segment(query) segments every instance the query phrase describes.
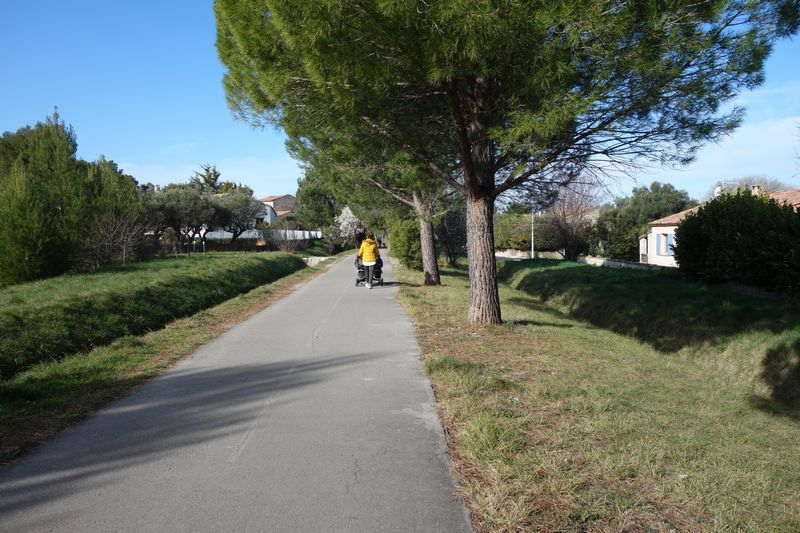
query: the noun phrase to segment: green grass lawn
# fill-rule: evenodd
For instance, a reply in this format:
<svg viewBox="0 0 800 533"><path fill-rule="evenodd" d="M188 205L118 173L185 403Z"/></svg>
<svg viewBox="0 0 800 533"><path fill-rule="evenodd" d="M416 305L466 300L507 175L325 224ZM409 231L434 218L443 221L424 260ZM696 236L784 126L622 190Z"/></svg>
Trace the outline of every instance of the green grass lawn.
<svg viewBox="0 0 800 533"><path fill-rule="evenodd" d="M444 270L444 287L403 287L400 298L413 316L444 421L449 430L451 452L462 490L481 530L497 531L800 531L799 466L800 411L794 394L800 382L800 315L796 302L737 294L727 289L686 282L673 272L614 270L564 262L509 262L501 267L504 325L472 329L465 323L469 284L464 271ZM418 283L417 274L404 271L405 280Z"/></svg>
<svg viewBox="0 0 800 533"><path fill-rule="evenodd" d="M325 266L306 268L227 300L218 305L172 322L165 327L140 336L124 336L106 345L56 361L43 362L0 382L0 465L39 442L51 436L142 382L156 375L176 361L289 292L298 284L324 270ZM174 261L159 265L139 265L149 273L158 268L174 268ZM193 258L186 264L195 264L200 260Z"/></svg>
<svg viewBox="0 0 800 533"><path fill-rule="evenodd" d="M147 261L131 262L125 265L111 266L97 272L64 275L32 282L12 285L0 290L0 309L21 305L36 307L70 299L77 296L82 297L127 287L139 287L149 283L160 282L182 277L189 273L201 274L215 271L222 267L232 265L254 255L252 252L208 252L183 255L177 257L159 258ZM262 252L258 255L266 257L267 253Z"/></svg>
<svg viewBox="0 0 800 533"><path fill-rule="evenodd" d="M304 261L297 255L273 252L253 253L219 252L133 263L89 274L68 275L7 287L0 291L0 379L5 379L39 361L60 359L68 355L106 344L124 335L136 335L162 327L171 320L192 314L305 267Z"/></svg>

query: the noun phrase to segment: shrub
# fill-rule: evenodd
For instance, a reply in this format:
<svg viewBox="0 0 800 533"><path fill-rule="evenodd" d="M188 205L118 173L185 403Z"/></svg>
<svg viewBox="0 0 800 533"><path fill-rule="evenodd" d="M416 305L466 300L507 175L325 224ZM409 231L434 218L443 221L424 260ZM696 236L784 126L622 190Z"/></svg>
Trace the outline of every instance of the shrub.
<svg viewBox="0 0 800 533"><path fill-rule="evenodd" d="M782 205L767 197L753 195L748 191L730 195L723 195L707 203L694 214L687 216L676 230L675 256L681 270L697 278L715 282L733 281L774 290L784 290L796 292L800 289L800 214L787 205Z"/></svg>
<svg viewBox="0 0 800 533"><path fill-rule="evenodd" d="M526 250L530 248L530 215L518 213L501 213L496 216L494 222L494 235L496 248Z"/></svg>
<svg viewBox="0 0 800 533"><path fill-rule="evenodd" d="M419 226L416 219L402 219L396 221L391 224L389 232L389 238L391 246L391 253L400 260L403 265L409 268L422 271L422 256L419 232Z"/></svg>
<svg viewBox="0 0 800 533"><path fill-rule="evenodd" d="M322 229L322 243L324 247L330 255L334 255L342 251L351 244L350 242L341 235L338 225L335 224L327 226Z"/></svg>
<svg viewBox="0 0 800 533"><path fill-rule="evenodd" d="M306 264L300 257L279 253L262 254L215 254L134 264L127 268L110 269L93 275L69 276L7 288L0 306L0 378L4 379L39 361L56 359L108 343L123 336L140 334L163 326L174 319L191 314L303 268Z"/></svg>
<svg viewBox="0 0 800 533"><path fill-rule="evenodd" d="M535 232L534 236L535 242L535 249L538 251L561 251L565 246L564 240L558 227L550 217L537 217L535 219Z"/></svg>
<svg viewBox="0 0 800 533"><path fill-rule="evenodd" d="M0 280L6 283L15 283L64 273L72 266L73 252L76 248L85 213L85 195L82 189L86 183L75 156L77 144L73 130L66 126L55 114L25 133L19 142L13 163L6 175L0 175L0 219L4 220L0 227Z"/></svg>
<svg viewBox="0 0 800 533"><path fill-rule="evenodd" d="M529 214L515 213L502 213L495 218L494 230L495 236L495 247L501 249L506 248L520 250L530 250L531 218ZM534 235L536 251L559 251L564 248L563 238L551 216L536 216L535 220Z"/></svg>

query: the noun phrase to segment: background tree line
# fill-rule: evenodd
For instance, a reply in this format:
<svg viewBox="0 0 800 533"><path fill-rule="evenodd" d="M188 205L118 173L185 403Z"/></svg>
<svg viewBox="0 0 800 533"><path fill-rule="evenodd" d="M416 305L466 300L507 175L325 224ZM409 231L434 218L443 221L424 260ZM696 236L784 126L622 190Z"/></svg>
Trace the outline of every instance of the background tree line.
<svg viewBox="0 0 800 533"><path fill-rule="evenodd" d="M636 187L629 196L618 197L609 203L602 203L598 187L564 188L551 205L538 210L535 219L535 250L545 252L562 252L567 259L573 259L582 254L639 262L639 237L649 232L649 222L696 206L700 203L672 185L655 181L648 186ZM496 216L495 239L498 248L530 250L531 240L531 206L525 203L511 202ZM766 193L793 188L790 184L764 176L748 176L737 179L718 181L705 196L708 201L716 194L728 195L751 190L755 185Z"/></svg>
<svg viewBox="0 0 800 533"><path fill-rule="evenodd" d="M254 228L256 218L263 217L264 206L254 198L250 188L220 179L220 174L214 166L206 165L185 183L171 184L161 189L151 185L141 185L112 161L102 156L96 161L88 162L77 158L77 140L73 128L67 125L56 112L41 122L0 136L0 217L4 222L0 227L0 283L15 283L56 275L73 270L93 270L117 261L124 262L150 257L166 243L168 252L177 253L193 240L203 238L210 228L222 228L231 233L235 241L245 230Z"/></svg>

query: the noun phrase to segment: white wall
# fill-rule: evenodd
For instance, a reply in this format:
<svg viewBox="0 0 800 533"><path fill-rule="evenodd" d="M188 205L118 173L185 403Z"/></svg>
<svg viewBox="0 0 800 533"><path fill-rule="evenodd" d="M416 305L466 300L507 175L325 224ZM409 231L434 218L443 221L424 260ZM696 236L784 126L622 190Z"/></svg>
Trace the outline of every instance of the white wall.
<svg viewBox="0 0 800 533"><path fill-rule="evenodd" d="M264 221L263 219L264 224L270 224L279 218L278 217L273 207L265 202L265 207L263 215Z"/></svg>
<svg viewBox="0 0 800 533"><path fill-rule="evenodd" d="M217 230L215 231L210 231L206 233L206 238L209 240L230 240L234 234L223 230ZM248 230L242 233L239 237L239 239L262 239L263 237L261 231L253 229L254 230Z"/></svg>
<svg viewBox="0 0 800 533"><path fill-rule="evenodd" d="M647 264L671 267L677 267L678 265L675 259L674 255L668 255L665 251L665 235L669 236L670 241L674 246L675 238L675 230L678 226L658 226L650 228L650 232L647 235ZM660 243L662 247L658 248L659 240L659 235L661 235Z"/></svg>
<svg viewBox="0 0 800 533"><path fill-rule="evenodd" d="M263 240L265 236L274 241L291 240L305 240L319 238L323 237L321 231L289 230L268 230L264 231L255 229L246 231L240 235L239 239L254 239ZM228 240L232 238L232 234L225 231L219 230L206 233L207 240Z"/></svg>
<svg viewBox="0 0 800 533"><path fill-rule="evenodd" d="M263 233L268 239L277 241L304 240L313 239L322 237L322 231L294 230L265 230Z"/></svg>
<svg viewBox="0 0 800 533"><path fill-rule="evenodd" d="M620 260L610 259L602 257L586 256L579 256L576 260L579 262L594 266L616 268L624 268L642 270L648 270L661 268L659 266L655 265L644 264L640 262L636 262Z"/></svg>

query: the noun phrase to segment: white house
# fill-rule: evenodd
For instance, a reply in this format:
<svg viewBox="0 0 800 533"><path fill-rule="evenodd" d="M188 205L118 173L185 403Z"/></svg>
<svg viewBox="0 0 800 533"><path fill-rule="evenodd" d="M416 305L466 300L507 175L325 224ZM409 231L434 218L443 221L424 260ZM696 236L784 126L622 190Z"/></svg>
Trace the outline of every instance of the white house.
<svg viewBox="0 0 800 533"><path fill-rule="evenodd" d="M260 199L261 202L272 209L276 214L278 218L295 212L296 206L296 200L294 196L286 194L288 195L271 195Z"/></svg>
<svg viewBox="0 0 800 533"><path fill-rule="evenodd" d="M698 206L649 222L649 232L639 237L640 262L650 264L671 267L678 267L674 256L675 230L682 220L691 213L696 212L701 206ZM768 193L769 197L781 203L786 203L793 206L796 210L800 210L800 189L794 189ZM760 188L754 185L752 194L760 194Z"/></svg>
<svg viewBox="0 0 800 533"><path fill-rule="evenodd" d="M268 204L264 204L263 217L257 219L256 222L259 223L263 222L265 224L270 224L276 220L277 220L279 216L276 211L272 206Z"/></svg>
<svg viewBox="0 0 800 533"><path fill-rule="evenodd" d="M673 267L678 266L674 256L675 231L680 222L689 214L697 211L699 206L691 208L668 216L649 223L649 232L645 235L640 236L639 240L640 262L655 265Z"/></svg>

